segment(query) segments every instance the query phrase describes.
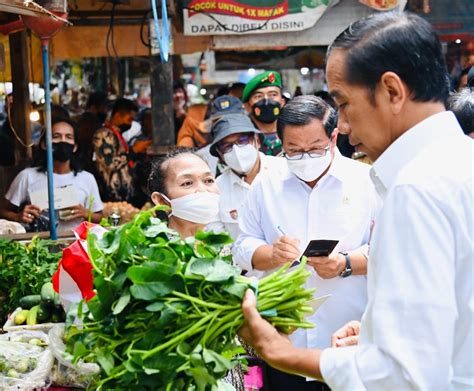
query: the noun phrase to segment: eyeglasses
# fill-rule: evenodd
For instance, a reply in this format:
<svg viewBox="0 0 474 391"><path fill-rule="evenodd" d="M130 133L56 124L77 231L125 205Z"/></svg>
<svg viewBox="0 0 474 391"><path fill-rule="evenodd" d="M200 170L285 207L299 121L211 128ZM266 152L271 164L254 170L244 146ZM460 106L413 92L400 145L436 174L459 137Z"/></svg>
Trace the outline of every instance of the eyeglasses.
<svg viewBox="0 0 474 391"><path fill-rule="evenodd" d="M287 153L283 153L283 156L288 160L302 160L304 155L306 154L307 155L311 158L320 158L325 156L330 149L332 143L328 143L330 144L325 148L319 148L308 151L304 151Z"/></svg>
<svg viewBox="0 0 474 391"><path fill-rule="evenodd" d="M217 149L223 154L227 153L231 151L234 145L241 146L245 146L251 143L254 139L253 135L249 134L244 134L246 135L241 135L238 139L233 142L229 142L219 143L218 142Z"/></svg>

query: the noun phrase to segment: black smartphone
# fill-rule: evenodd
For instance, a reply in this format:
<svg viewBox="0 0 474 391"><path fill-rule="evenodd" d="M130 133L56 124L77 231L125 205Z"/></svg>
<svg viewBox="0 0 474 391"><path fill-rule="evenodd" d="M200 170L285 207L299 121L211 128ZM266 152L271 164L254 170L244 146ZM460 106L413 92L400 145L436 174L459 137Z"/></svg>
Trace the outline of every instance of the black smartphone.
<svg viewBox="0 0 474 391"><path fill-rule="evenodd" d="M335 248L339 241L335 240L311 240L305 250L303 255L307 257L313 257L328 256Z"/></svg>

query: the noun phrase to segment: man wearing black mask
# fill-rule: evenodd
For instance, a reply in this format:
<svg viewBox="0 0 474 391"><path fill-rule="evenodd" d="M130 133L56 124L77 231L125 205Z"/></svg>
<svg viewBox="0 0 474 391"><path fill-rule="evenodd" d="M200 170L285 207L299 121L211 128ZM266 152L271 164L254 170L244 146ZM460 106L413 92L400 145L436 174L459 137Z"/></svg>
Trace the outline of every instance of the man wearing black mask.
<svg viewBox="0 0 474 391"><path fill-rule="evenodd" d="M262 137L260 150L266 155L271 155L276 156L282 153L282 144L276 132L277 119L285 102L281 92L282 85L280 73L273 71L268 71L256 76L247 83L242 94L242 101L246 110L250 113L251 118L256 127L263 133Z"/></svg>
<svg viewBox="0 0 474 391"><path fill-rule="evenodd" d="M120 98L114 103L110 120L105 122L104 127L95 132L92 140L94 153L93 159L95 168L95 173L98 180L100 192L103 200L108 201L132 201L134 196L132 173L133 163L129 158L129 146L122 135L125 131L129 129L138 111L138 107L130 100L124 98Z"/></svg>
<svg viewBox="0 0 474 391"><path fill-rule="evenodd" d="M81 169L78 162L78 133L76 124L68 118L54 118L52 122L53 174L53 183L55 188L69 188L69 194L71 198L67 200L70 205L59 210L59 231L67 231L74 228L83 221L88 219L91 212L91 222L97 223L101 220L103 205L101 201L96 181L92 174ZM45 206L35 200L47 199L47 189L48 183L46 171L46 148L45 135L43 134L39 144L41 152L38 158L37 167L26 168L17 175L5 196L0 213L0 217L21 223L29 230L48 229L43 225L37 223L47 215Z"/></svg>

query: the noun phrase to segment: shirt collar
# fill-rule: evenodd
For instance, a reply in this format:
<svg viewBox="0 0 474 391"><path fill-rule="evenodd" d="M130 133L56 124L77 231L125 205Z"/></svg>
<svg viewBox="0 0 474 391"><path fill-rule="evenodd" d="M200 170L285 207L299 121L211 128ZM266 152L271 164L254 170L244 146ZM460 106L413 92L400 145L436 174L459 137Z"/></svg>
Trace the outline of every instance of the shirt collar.
<svg viewBox="0 0 474 391"><path fill-rule="evenodd" d="M446 137L451 138L462 131L453 113L449 111L445 111L431 116L420 122L408 130L392 143L379 157L374 163L371 169L370 176L379 194L383 196L386 191L392 186L395 181L399 171L411 161L421 150L425 148L434 141L438 142Z"/></svg>

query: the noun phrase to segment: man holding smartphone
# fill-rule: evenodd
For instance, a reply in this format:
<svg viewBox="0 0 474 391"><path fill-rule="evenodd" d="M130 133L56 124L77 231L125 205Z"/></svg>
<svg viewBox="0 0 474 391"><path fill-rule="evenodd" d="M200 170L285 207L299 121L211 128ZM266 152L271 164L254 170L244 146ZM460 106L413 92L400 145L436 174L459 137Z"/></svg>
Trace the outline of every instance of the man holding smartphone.
<svg viewBox="0 0 474 391"><path fill-rule="evenodd" d="M300 258L308 243L319 239L334 240L339 242L335 250L320 257L309 257L308 268L312 273L306 286L317 288L317 296L332 295L309 320L316 324L316 328L311 330L298 330L290 337L297 347L322 348L329 346L331 334L353 318L360 319L366 304L366 249L370 233L371 222L375 216L378 203L369 175L370 166L342 157L336 146L337 132L335 128L337 116L333 108L316 96L299 96L290 101L282 110L277 124L278 134L282 142L288 170L279 176L271 173L259 176L253 183L246 203L239 218L239 227L242 232L233 249L234 262L245 271L263 271L267 274L286 263ZM299 376L289 375L270 367L268 373L270 390L324 390L324 385Z"/></svg>

